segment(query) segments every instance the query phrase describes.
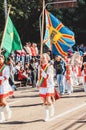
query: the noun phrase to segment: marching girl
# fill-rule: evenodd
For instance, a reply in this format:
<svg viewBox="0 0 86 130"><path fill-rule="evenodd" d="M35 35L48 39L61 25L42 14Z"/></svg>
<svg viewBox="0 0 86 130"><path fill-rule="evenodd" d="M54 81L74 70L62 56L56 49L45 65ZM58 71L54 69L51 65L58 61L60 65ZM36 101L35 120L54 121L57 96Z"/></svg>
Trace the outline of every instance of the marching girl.
<svg viewBox="0 0 86 130"><path fill-rule="evenodd" d="M70 60L70 58L68 58L68 60L66 62L66 75L65 73L66 78L67 92L69 94L71 94L73 91L73 83L72 74L73 76L72 72L73 74L72 70L72 66Z"/></svg>
<svg viewBox="0 0 86 130"><path fill-rule="evenodd" d="M83 83L85 93L86 91L86 62L84 62L83 65L83 69L82 73L83 77Z"/></svg>
<svg viewBox="0 0 86 130"><path fill-rule="evenodd" d="M77 73L77 77L78 81L79 84L83 83L82 78L82 62L78 62L77 67L77 71L76 69Z"/></svg>
<svg viewBox="0 0 86 130"><path fill-rule="evenodd" d="M40 59L40 64L38 68L38 78L37 85L35 86L39 86L39 94L43 101L45 108L45 121L48 121L51 115L52 117L54 114L54 108L53 104L54 100L54 85L55 87L54 80L54 70L53 65L49 64L50 58L48 54L47 53L43 53Z"/></svg>
<svg viewBox="0 0 86 130"><path fill-rule="evenodd" d="M0 123L1 123L5 121L4 110L6 109L8 115L8 119L12 118L11 117L12 111L11 111L9 106L6 100L6 99L8 96L13 94L13 92L11 86L9 85L9 81L8 81L10 74L10 72L9 67L4 64L4 56L2 55L0 55L0 118L1 116Z"/></svg>

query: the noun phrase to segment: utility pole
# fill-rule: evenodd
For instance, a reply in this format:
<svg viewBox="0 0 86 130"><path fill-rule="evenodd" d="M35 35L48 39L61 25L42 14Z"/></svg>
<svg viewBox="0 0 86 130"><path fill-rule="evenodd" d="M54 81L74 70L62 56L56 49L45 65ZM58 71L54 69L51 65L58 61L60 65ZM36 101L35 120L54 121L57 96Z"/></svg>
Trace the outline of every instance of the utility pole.
<svg viewBox="0 0 86 130"><path fill-rule="evenodd" d="M7 13L7 0L4 0L4 7L5 19L6 21Z"/></svg>
<svg viewBox="0 0 86 130"><path fill-rule="evenodd" d="M41 36L41 44L40 53L40 57L42 55L43 51L43 40L44 28L44 17L45 5L45 0L43 0L43 4L42 17L42 23Z"/></svg>

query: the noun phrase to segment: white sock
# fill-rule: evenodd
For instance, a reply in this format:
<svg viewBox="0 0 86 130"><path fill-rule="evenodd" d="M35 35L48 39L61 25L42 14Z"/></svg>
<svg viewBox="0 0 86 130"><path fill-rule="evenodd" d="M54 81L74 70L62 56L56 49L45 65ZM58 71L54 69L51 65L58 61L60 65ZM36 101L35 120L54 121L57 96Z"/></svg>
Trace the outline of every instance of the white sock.
<svg viewBox="0 0 86 130"><path fill-rule="evenodd" d="M4 106L0 106L0 112L2 112L4 108Z"/></svg>
<svg viewBox="0 0 86 130"><path fill-rule="evenodd" d="M84 92L86 92L86 85L84 85Z"/></svg>
<svg viewBox="0 0 86 130"><path fill-rule="evenodd" d="M52 103L49 108L50 108L50 116L54 116L54 113L55 109L54 111L54 105Z"/></svg>
<svg viewBox="0 0 86 130"><path fill-rule="evenodd" d="M45 106L45 121L48 121L49 119L49 110L48 106Z"/></svg>
<svg viewBox="0 0 86 130"><path fill-rule="evenodd" d="M0 112L1 116L0 123L3 123L5 120L4 112Z"/></svg>
<svg viewBox="0 0 86 130"><path fill-rule="evenodd" d="M5 108L8 114L8 119L10 119L12 115L12 112L8 104L5 106Z"/></svg>

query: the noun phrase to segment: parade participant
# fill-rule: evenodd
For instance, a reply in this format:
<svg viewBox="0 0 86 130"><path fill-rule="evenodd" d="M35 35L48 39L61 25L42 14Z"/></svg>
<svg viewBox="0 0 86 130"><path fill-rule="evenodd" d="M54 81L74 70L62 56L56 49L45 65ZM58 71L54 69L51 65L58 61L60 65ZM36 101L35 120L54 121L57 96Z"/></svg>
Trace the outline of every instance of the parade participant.
<svg viewBox="0 0 86 130"><path fill-rule="evenodd" d="M40 64L38 68L38 77L37 86L39 86L39 90L40 98L41 96L45 107L45 121L48 121L51 115L52 117L54 114L54 105L53 107L54 98L51 97L54 97L54 86L55 86L54 82L54 78L53 78L54 76L53 65L49 64L50 57L49 56L47 53L43 53L40 59Z"/></svg>
<svg viewBox="0 0 86 130"><path fill-rule="evenodd" d="M10 119L12 114L12 111L11 111L9 106L6 100L7 97L13 94L13 92L11 86L10 87L9 83L8 79L9 81L10 72L9 67L4 64L4 56L2 55L0 55L0 111L1 117L0 121L1 123L5 121L4 110L6 109L8 115L8 119Z"/></svg>
<svg viewBox="0 0 86 130"><path fill-rule="evenodd" d="M83 83L82 72L82 61L79 61L77 67L77 75L78 83L81 84Z"/></svg>
<svg viewBox="0 0 86 130"><path fill-rule="evenodd" d="M86 93L86 62L83 63L83 68L82 72L84 81L83 82L84 90Z"/></svg>
<svg viewBox="0 0 86 130"><path fill-rule="evenodd" d="M66 74L65 72L66 81L67 93L70 94L73 92L73 85L72 74L73 76L72 72L73 74L72 69L70 58L68 58L68 60L66 62Z"/></svg>

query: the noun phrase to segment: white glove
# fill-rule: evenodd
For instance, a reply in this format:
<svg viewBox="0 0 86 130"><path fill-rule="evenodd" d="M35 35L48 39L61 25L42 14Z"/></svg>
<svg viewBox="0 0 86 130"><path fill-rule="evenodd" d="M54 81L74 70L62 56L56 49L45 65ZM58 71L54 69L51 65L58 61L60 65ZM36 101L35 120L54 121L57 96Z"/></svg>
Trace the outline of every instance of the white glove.
<svg viewBox="0 0 86 130"><path fill-rule="evenodd" d="M43 70L42 75L42 77L46 78L47 76L47 75Z"/></svg>

